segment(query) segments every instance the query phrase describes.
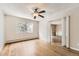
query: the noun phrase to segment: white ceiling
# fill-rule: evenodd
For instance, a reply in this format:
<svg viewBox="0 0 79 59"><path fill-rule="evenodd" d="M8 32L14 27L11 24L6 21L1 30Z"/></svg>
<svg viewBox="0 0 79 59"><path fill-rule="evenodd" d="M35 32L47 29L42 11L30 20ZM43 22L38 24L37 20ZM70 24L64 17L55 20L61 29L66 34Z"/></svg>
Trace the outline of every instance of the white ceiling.
<svg viewBox="0 0 79 59"><path fill-rule="evenodd" d="M39 9L41 10L46 10L46 13L44 13L45 18L44 19L50 18L52 15L58 12L60 12L68 9L79 5L79 4L74 4L60 3L1 3L0 5L0 9L2 9L4 13L9 15L16 16L24 18L26 18L34 20L32 16L33 11L35 7L41 8ZM41 21L39 20L43 20L43 18L37 17L38 18L35 20Z"/></svg>

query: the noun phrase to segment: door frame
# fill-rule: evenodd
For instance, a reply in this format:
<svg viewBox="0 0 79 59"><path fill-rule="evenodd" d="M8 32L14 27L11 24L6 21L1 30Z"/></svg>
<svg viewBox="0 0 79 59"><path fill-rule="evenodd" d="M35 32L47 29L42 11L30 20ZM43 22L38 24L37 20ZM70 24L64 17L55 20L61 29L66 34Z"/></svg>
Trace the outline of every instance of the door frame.
<svg viewBox="0 0 79 59"><path fill-rule="evenodd" d="M63 33L62 31L62 37L61 46L65 46L66 48L70 48L70 16L66 16L62 18L58 18L62 20L62 29ZM52 36L51 31L51 23L50 22L52 21L49 21L50 29L50 43L51 45L52 41L51 37L52 38L51 34ZM54 21L56 20L51 20ZM57 18L57 20L58 20L58 19Z"/></svg>

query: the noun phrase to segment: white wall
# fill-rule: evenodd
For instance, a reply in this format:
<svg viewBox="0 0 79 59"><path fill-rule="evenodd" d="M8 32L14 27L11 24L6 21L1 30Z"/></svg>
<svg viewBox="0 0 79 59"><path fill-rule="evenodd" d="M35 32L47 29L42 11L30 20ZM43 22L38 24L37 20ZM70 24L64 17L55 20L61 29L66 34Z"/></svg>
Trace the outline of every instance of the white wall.
<svg viewBox="0 0 79 59"><path fill-rule="evenodd" d="M77 8L76 8L72 10L71 9L68 13L69 16L70 14L70 46L71 48L79 50L79 7Z"/></svg>
<svg viewBox="0 0 79 59"><path fill-rule="evenodd" d="M65 17L65 16L70 16L70 46L73 49L79 50L79 7L76 7L76 8L70 9L71 10L65 11L65 12L59 13L55 15L55 17L52 18L52 19L49 19L49 20L55 20L57 18L57 19L62 17ZM48 22L45 21L44 20L40 22L40 24L39 24L40 27L39 26L40 30L39 31L40 32L40 39L46 40L49 41L50 38L49 36L50 36L50 33L49 32L46 32L50 30L48 26L50 26L48 25ZM55 18L55 19L54 18Z"/></svg>
<svg viewBox="0 0 79 59"><path fill-rule="evenodd" d="M5 15L6 25L6 42L12 42L18 40L22 40L26 39L27 41L27 39L38 38L39 33L38 32L39 26L39 22L30 20L29 19L25 19L13 16L11 16L7 15L6 17ZM18 33L16 29L16 24L20 23L18 22L24 23L25 22L29 23L33 23L33 32L31 33L24 32L22 33Z"/></svg>
<svg viewBox="0 0 79 59"><path fill-rule="evenodd" d="M39 22L39 37L41 40L48 41L48 33L47 35L48 31L48 25L46 20L42 20L44 21Z"/></svg>
<svg viewBox="0 0 79 59"><path fill-rule="evenodd" d="M5 22L4 21L4 15L2 11L0 11L0 52L1 50L2 49L4 45L4 41L5 37L3 36L5 36L4 29Z"/></svg>

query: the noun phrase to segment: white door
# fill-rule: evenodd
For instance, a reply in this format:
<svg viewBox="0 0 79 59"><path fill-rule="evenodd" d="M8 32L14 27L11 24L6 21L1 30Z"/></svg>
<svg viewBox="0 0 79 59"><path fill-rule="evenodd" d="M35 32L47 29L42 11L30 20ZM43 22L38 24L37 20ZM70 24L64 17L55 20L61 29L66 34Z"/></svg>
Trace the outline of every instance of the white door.
<svg viewBox="0 0 79 59"><path fill-rule="evenodd" d="M68 49L70 46L70 36L69 31L70 33L69 29L70 31L69 27L70 29L70 20L69 22L70 18L71 17L67 16L63 18L62 21L62 32L63 30L62 37L62 46L66 46Z"/></svg>
<svg viewBox="0 0 79 59"><path fill-rule="evenodd" d="M70 17L68 15L66 18L66 47L69 48L70 46Z"/></svg>

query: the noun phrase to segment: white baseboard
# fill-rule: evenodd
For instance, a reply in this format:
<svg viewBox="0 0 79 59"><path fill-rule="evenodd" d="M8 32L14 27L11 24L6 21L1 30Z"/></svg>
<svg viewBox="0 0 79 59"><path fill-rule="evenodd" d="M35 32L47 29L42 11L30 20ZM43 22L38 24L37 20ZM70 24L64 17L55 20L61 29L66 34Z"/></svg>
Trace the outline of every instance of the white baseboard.
<svg viewBox="0 0 79 59"><path fill-rule="evenodd" d="M79 49L73 47L69 47L74 50L79 51Z"/></svg>

